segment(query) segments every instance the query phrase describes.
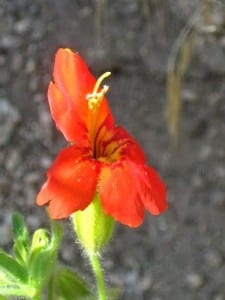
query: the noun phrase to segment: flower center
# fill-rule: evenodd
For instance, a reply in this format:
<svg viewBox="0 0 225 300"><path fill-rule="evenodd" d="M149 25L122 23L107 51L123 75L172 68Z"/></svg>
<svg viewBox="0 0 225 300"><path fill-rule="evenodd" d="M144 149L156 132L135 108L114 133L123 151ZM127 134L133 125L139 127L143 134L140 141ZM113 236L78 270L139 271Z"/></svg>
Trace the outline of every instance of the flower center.
<svg viewBox="0 0 225 300"><path fill-rule="evenodd" d="M98 92L100 86L103 80L111 75L111 72L106 72L100 76L96 82L92 93L88 94L87 94L86 98L88 101L88 105L89 109L93 111L97 111L103 99L109 88L109 86L105 85L103 86L102 90Z"/></svg>

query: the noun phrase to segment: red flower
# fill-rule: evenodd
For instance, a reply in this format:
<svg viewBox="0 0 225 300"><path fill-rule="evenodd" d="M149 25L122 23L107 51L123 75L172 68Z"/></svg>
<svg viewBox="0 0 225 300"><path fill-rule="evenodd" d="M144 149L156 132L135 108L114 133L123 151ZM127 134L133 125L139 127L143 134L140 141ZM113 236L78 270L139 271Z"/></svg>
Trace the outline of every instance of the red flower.
<svg viewBox="0 0 225 300"><path fill-rule="evenodd" d="M111 73L105 73L96 81L85 63L80 56L69 49L59 49L56 55L53 76L54 81L49 83L48 97L51 113L56 125L70 145L61 151L47 173L47 180L38 195L36 201L38 205L48 204L49 213L51 218L56 219L64 218L77 211L85 209L91 202L95 193L99 192L99 197L104 211L118 221L131 227L135 227L141 224L143 220L145 208L154 215L158 215L166 209L166 193L164 184L153 169L146 165L146 159L142 150L135 140L121 127L115 126L112 114L104 95L108 89L107 85L99 92L101 81Z"/></svg>

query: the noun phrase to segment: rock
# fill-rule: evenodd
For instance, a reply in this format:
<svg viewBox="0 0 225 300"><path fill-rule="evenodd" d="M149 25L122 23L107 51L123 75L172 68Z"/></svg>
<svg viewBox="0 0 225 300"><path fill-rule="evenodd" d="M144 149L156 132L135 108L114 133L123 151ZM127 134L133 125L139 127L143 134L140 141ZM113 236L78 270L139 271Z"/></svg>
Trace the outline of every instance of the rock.
<svg viewBox="0 0 225 300"><path fill-rule="evenodd" d="M222 260L221 256L216 252L211 250L206 253L204 257L206 264L209 268L215 268L219 266L221 264Z"/></svg>
<svg viewBox="0 0 225 300"><path fill-rule="evenodd" d="M18 38L13 35L9 35L11 34L7 35L4 35L0 40L0 46L6 49L8 49L17 48L20 44L20 40Z"/></svg>
<svg viewBox="0 0 225 300"><path fill-rule="evenodd" d="M198 99L196 92L190 89L182 89L182 94L181 96L183 101L188 103L192 103L197 101Z"/></svg>
<svg viewBox="0 0 225 300"><path fill-rule="evenodd" d="M141 280L140 278L139 284L140 290L146 292L144 291L150 290L153 284L153 279L151 275L148 275L144 276Z"/></svg>
<svg viewBox="0 0 225 300"><path fill-rule="evenodd" d="M45 29L43 24L40 22L36 22L34 25L34 29L32 28L33 29L31 34L31 38L33 41L37 41L42 39L45 33Z"/></svg>
<svg viewBox="0 0 225 300"><path fill-rule="evenodd" d="M5 68L3 72L1 69L0 80L0 85L4 86L5 85L8 83L10 79L10 75L9 70Z"/></svg>
<svg viewBox="0 0 225 300"><path fill-rule="evenodd" d="M219 46L214 39L210 40L210 42L208 41L201 41L199 38L197 45L196 44L196 49L198 53L198 58L204 69L204 66L207 70L216 74L225 74L225 65L220 62L225 61L225 54L222 47Z"/></svg>
<svg viewBox="0 0 225 300"><path fill-rule="evenodd" d="M222 294L218 294L212 299L215 300L225 300L225 296Z"/></svg>
<svg viewBox="0 0 225 300"><path fill-rule="evenodd" d="M129 15L129 16L139 12L139 5L137 1L133 1L129 0L128 1L124 1L125 3L125 5L121 5L120 13L125 16Z"/></svg>
<svg viewBox="0 0 225 300"><path fill-rule="evenodd" d="M221 190L215 190L213 196L213 203L216 207L220 208L224 208L225 204L225 196L223 191Z"/></svg>
<svg viewBox="0 0 225 300"><path fill-rule="evenodd" d="M20 121L21 117L17 109L10 104L7 100L3 98L4 99L0 99L0 146L1 146L7 143L10 138L13 131L15 127L18 123Z"/></svg>
<svg viewBox="0 0 225 300"><path fill-rule="evenodd" d="M207 161L205 160L209 159L210 155L212 155L213 152L212 145L202 145L200 150L199 153L199 160L203 161Z"/></svg>
<svg viewBox="0 0 225 300"><path fill-rule="evenodd" d="M187 20L193 13L193 12L196 8L198 4L198 1L196 0L182 1L184 0L168 0L167 3L169 4L167 4L173 14L173 16L175 19L179 18L183 20Z"/></svg>
<svg viewBox="0 0 225 300"><path fill-rule="evenodd" d="M23 58L21 54L17 52L16 51L13 57L12 56L11 69L12 71L19 72L22 66L23 62Z"/></svg>
<svg viewBox="0 0 225 300"><path fill-rule="evenodd" d="M26 62L25 71L25 73L28 75L34 72L36 68L36 64L34 60L31 58Z"/></svg>
<svg viewBox="0 0 225 300"><path fill-rule="evenodd" d="M18 150L13 148L7 155L6 164L5 163L7 171L11 172L11 171L15 170L15 169L19 164L21 160L20 154L19 154Z"/></svg>
<svg viewBox="0 0 225 300"><path fill-rule="evenodd" d="M31 232L36 230L36 229L40 227L40 220L38 216L36 215L35 215L31 214L33 215L28 215L26 218L26 222L29 228L29 229Z"/></svg>
<svg viewBox="0 0 225 300"><path fill-rule="evenodd" d="M43 156L40 160L40 166L44 169L46 169L51 165L53 160L49 157L45 156Z"/></svg>
<svg viewBox="0 0 225 300"><path fill-rule="evenodd" d="M29 84L29 90L32 92L36 92L38 90L38 86L39 82L38 81L38 77L37 77L34 75L30 77Z"/></svg>
<svg viewBox="0 0 225 300"><path fill-rule="evenodd" d="M11 222L11 212L7 210L4 210L4 214L1 214L0 217L0 232L1 242L1 246L7 245L12 239Z"/></svg>
<svg viewBox="0 0 225 300"><path fill-rule="evenodd" d="M189 287L193 289L197 289L201 287L203 283L203 279L201 275L197 273L193 273L195 272L187 274L186 279L186 281Z"/></svg>
<svg viewBox="0 0 225 300"><path fill-rule="evenodd" d="M23 19L15 23L14 28L15 32L19 34L23 34L27 33L30 28L30 19L26 18L27 19Z"/></svg>
<svg viewBox="0 0 225 300"><path fill-rule="evenodd" d="M9 243L12 239L12 234L10 228L10 226L6 224L3 223L0 227L1 244L1 245L5 245Z"/></svg>
<svg viewBox="0 0 225 300"><path fill-rule="evenodd" d="M225 36L221 38L220 41L220 45L225 51Z"/></svg>
<svg viewBox="0 0 225 300"><path fill-rule="evenodd" d="M26 174L24 178L24 182L28 185L32 185L36 183L40 180L40 176L39 174L34 172L29 172L31 173Z"/></svg>
<svg viewBox="0 0 225 300"><path fill-rule="evenodd" d="M0 67L4 66L6 62L6 56L4 54L0 53Z"/></svg>

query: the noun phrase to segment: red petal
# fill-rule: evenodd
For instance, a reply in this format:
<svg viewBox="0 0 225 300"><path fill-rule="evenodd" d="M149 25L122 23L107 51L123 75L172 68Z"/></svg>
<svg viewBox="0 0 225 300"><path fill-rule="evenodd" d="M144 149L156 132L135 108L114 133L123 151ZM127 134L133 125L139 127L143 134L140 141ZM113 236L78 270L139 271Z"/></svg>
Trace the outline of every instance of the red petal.
<svg viewBox="0 0 225 300"><path fill-rule="evenodd" d="M144 215L144 207L154 215L157 215L161 213L167 208L166 197L166 189L164 184L153 169L144 165L135 163L129 160L125 160L118 163L112 164L111 166L107 166L103 168L100 175L99 192L104 210L118 221L126 225L133 227L137 227L142 223Z"/></svg>
<svg viewBox="0 0 225 300"><path fill-rule="evenodd" d="M104 209L106 213L110 215L115 219L123 224L127 225L131 227L136 227L140 225L143 221L144 215L144 207L142 203L139 198L138 191L139 193L139 184L138 179L135 175L137 174L132 168L136 166L128 161L121 161L121 163L113 164L110 166L105 166L102 170L100 176L99 189L99 193L102 204Z"/></svg>
<svg viewBox="0 0 225 300"><path fill-rule="evenodd" d="M108 106L106 99L103 100L96 116L94 124L92 119L90 122L90 111L88 107L86 98L87 94L92 92L96 81L92 74L89 71L87 66L80 56L68 49L59 49L56 54L53 74L54 80L54 84L50 83L49 87L48 96L51 112L57 126L64 135L67 140L79 143L88 138L87 134L90 130L90 125L93 134L93 127L97 131L104 121L109 125L113 127L113 118Z"/></svg>
<svg viewBox="0 0 225 300"><path fill-rule="evenodd" d="M62 94L55 84L51 82L48 89L48 97L51 114L56 124L56 126L63 134L67 141L75 141L80 144L87 140L87 130L85 126L72 108L69 108L69 102Z"/></svg>
<svg viewBox="0 0 225 300"><path fill-rule="evenodd" d="M85 153L75 146L71 146L61 151L53 164L48 171L47 176L47 181L43 186L37 197L36 202L39 205L49 204L49 209L50 217L54 219L58 219L67 217L74 212L86 208L91 201L95 193L98 175L99 172L97 162L88 157L88 151Z"/></svg>
<svg viewBox="0 0 225 300"><path fill-rule="evenodd" d="M157 173L153 168L146 166L145 165L142 172L142 189L141 198L144 205L147 210L154 215L158 215L167 209L166 194L166 187L164 183L160 178Z"/></svg>
<svg viewBox="0 0 225 300"><path fill-rule="evenodd" d="M146 162L146 158L144 153L142 149L135 139L123 128L118 126L119 127L115 127L115 129L114 138L119 141L120 141L121 145L120 149L121 155L121 156L129 159L137 163L143 164Z"/></svg>
<svg viewBox="0 0 225 300"><path fill-rule="evenodd" d="M137 142L124 128L117 126L111 131L104 127L102 127L99 133L96 138L98 142L98 157L106 157L109 161L113 162L117 161L122 158L129 159L137 163L145 164L146 160L145 155L139 144Z"/></svg>

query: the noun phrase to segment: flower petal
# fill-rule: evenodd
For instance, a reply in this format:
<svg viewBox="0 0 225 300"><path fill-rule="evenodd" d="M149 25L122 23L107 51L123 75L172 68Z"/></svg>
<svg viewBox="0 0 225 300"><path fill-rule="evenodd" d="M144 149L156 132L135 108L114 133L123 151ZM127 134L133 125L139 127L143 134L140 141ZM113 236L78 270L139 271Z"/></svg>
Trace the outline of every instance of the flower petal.
<svg viewBox="0 0 225 300"><path fill-rule="evenodd" d="M87 140L87 130L85 126L77 115L76 112L69 108L69 101L63 96L61 92L55 84L51 81L48 88L48 98L51 114L56 124L56 126L63 134L67 141L75 141L80 144ZM87 142L86 144L85 146L87 146Z"/></svg>
<svg viewBox="0 0 225 300"><path fill-rule="evenodd" d="M59 49L56 54L53 75L54 83L50 83L48 93L49 104L54 121L55 120L57 128L62 132L66 139L66 140L74 142L81 143L86 140L91 126L97 131L104 121L109 126L113 127L113 118L108 105L106 98L103 99L95 117L95 123L93 124L93 118L90 119L90 111L88 108L88 103L86 99L87 94L92 93L96 81L94 77L90 72L86 64L83 60L77 53L73 53L70 49ZM93 128L91 130L93 135Z"/></svg>
<svg viewBox="0 0 225 300"><path fill-rule="evenodd" d="M105 212L107 213L123 224L133 227L137 227L142 223L144 216L144 207L155 216L161 213L167 208L166 197L166 189L164 184L153 169L145 165L135 163L129 160L121 160L120 163L115 163L110 166L104 166L100 173L99 192L100 198Z"/></svg>
<svg viewBox="0 0 225 300"><path fill-rule="evenodd" d="M108 161L113 162L118 161L118 159L125 158L129 159L137 163L145 164L146 158L144 153L140 146L137 142L123 127L117 126L111 131L105 127L102 127L97 136L96 139L98 143L98 148L97 152L99 157L107 157Z"/></svg>
<svg viewBox="0 0 225 300"><path fill-rule="evenodd" d="M115 219L123 224L127 225L131 227L136 227L140 225L143 221L144 215L144 207L142 202L140 201L138 191L139 193L139 184L138 179L139 178L135 177L136 172L133 168L137 167L133 162L133 164L128 161L122 161L119 163L115 163L110 166L106 166L102 169L100 174L99 189L99 193L101 202L106 213L110 215Z"/></svg>
<svg viewBox="0 0 225 300"><path fill-rule="evenodd" d="M141 199L145 207L150 213L154 215L158 215L163 212L167 209L166 194L166 187L164 183L160 178L157 173L154 169L148 166L144 166L143 168L142 175Z"/></svg>
<svg viewBox="0 0 225 300"><path fill-rule="evenodd" d="M86 208L93 198L95 192L99 170L97 162L90 158L87 150L81 150L75 146L71 146L61 151L53 164L48 171L47 176L47 181L43 186L37 197L36 202L39 205L49 204L49 208L50 217L54 219L58 219L67 217L74 212Z"/></svg>

